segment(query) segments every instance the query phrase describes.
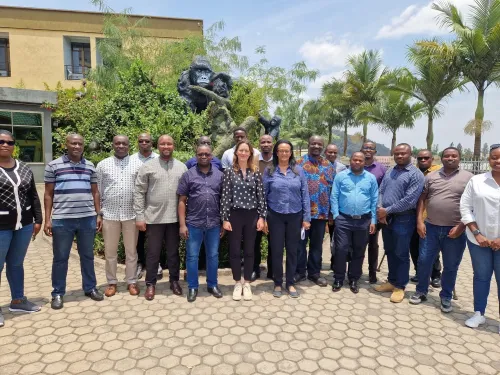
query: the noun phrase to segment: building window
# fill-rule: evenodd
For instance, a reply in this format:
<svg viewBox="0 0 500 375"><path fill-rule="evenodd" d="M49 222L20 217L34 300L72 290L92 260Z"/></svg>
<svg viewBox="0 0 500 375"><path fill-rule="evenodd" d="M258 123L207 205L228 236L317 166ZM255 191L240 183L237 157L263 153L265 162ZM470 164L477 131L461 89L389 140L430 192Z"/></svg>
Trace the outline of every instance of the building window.
<svg viewBox="0 0 500 375"><path fill-rule="evenodd" d="M0 77L9 77L10 75L10 62L9 43L9 39L4 37L0 36Z"/></svg>
<svg viewBox="0 0 500 375"><path fill-rule="evenodd" d="M18 149L18 154L17 158L21 161L26 162L43 162L43 149L42 114L34 112L0 111L0 129L5 129L13 133L16 139L16 146Z"/></svg>
<svg viewBox="0 0 500 375"><path fill-rule="evenodd" d="M80 37L66 36L63 38L64 56L65 78L68 80L80 80L86 78L91 68L91 55L90 38L86 37Z"/></svg>

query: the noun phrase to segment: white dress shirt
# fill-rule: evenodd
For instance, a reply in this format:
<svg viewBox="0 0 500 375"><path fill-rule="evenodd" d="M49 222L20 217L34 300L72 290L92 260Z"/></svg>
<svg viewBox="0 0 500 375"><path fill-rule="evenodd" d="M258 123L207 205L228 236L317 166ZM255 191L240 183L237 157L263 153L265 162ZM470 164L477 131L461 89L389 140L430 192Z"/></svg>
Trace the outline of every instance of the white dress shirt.
<svg viewBox="0 0 500 375"><path fill-rule="evenodd" d="M221 157L221 162L223 169L227 169L233 165L233 159L236 146L234 146L224 152L222 158ZM254 157L258 157L261 155L260 151L255 148L253 148L253 153Z"/></svg>
<svg viewBox="0 0 500 375"><path fill-rule="evenodd" d="M500 238L500 187L493 178L491 172L474 176L469 181L461 198L460 206L461 218L462 222L467 225L468 223L475 222L483 235L489 240ZM467 237L473 244L478 244L472 232L467 227Z"/></svg>
<svg viewBox="0 0 500 375"><path fill-rule="evenodd" d="M136 215L133 207L135 182L138 171L143 164L138 158L127 156L123 159L119 159L113 156L101 161L96 167L98 188L100 193L101 207L104 219L115 221L125 221L135 219Z"/></svg>

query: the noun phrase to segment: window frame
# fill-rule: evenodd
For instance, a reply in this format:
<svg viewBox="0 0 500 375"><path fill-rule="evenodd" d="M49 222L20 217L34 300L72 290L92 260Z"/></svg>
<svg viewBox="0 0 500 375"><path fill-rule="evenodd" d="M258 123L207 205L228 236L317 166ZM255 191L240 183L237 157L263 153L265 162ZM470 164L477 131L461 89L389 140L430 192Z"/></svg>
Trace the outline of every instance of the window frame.
<svg viewBox="0 0 500 375"><path fill-rule="evenodd" d="M4 55L5 63L5 70L7 74L5 76L0 74L0 78L5 77L9 77L11 76L10 65L10 41L8 37L9 36L5 37L0 37L0 46L3 47L4 51L5 51Z"/></svg>

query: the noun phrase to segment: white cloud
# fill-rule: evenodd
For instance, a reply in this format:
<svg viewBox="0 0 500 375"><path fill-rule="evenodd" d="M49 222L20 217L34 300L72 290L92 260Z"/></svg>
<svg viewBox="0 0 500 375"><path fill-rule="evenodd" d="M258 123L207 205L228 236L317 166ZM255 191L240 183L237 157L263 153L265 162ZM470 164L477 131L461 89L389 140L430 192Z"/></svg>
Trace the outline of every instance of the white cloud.
<svg viewBox="0 0 500 375"><path fill-rule="evenodd" d="M317 89L321 89L324 84L332 80L334 78L339 79L343 78L344 70L340 70L342 71L337 71L325 74L320 75L316 80L309 85L310 88Z"/></svg>
<svg viewBox="0 0 500 375"><path fill-rule="evenodd" d="M424 6L410 5L398 16L393 18L390 24L384 25L377 33L376 39L400 38L407 35L441 35L446 34L450 31L440 26L435 18L439 13L431 8L433 1ZM473 4L475 0L454 0L453 3L463 14L467 13L469 5Z"/></svg>
<svg viewBox="0 0 500 375"><path fill-rule="evenodd" d="M361 53L364 49L362 46L355 44L344 38L337 40L334 39L332 35L328 33L322 37L317 38L312 41L307 41L300 47L299 52L310 66L321 70L330 69L337 67L344 67L347 57L354 54Z"/></svg>

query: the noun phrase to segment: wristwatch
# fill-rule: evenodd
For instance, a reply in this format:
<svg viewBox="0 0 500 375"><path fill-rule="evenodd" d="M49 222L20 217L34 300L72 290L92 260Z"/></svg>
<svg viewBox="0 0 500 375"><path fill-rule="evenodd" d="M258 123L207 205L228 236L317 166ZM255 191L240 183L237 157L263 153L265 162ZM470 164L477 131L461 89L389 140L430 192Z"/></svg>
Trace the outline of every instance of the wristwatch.
<svg viewBox="0 0 500 375"><path fill-rule="evenodd" d="M477 229L473 231L472 230L472 234L475 236L482 233L481 232L479 229Z"/></svg>
<svg viewBox="0 0 500 375"><path fill-rule="evenodd" d="M103 217L104 216L103 212L98 212L97 215Z"/></svg>

